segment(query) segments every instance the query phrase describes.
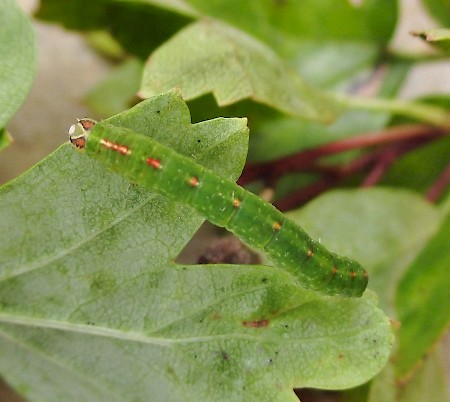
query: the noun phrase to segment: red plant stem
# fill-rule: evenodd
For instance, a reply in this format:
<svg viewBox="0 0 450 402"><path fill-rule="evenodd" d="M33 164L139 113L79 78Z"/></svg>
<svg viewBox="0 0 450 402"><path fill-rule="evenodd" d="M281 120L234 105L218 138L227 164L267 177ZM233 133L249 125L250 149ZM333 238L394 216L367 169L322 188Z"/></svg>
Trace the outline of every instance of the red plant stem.
<svg viewBox="0 0 450 402"><path fill-rule="evenodd" d="M431 202L436 202L441 196L450 183L450 163L442 172L438 178L428 190L426 194L426 198Z"/></svg>
<svg viewBox="0 0 450 402"><path fill-rule="evenodd" d="M380 181L384 174L389 168L396 159L399 153L392 149L390 149L389 152L385 152L382 158L377 162L361 184L362 187L370 187L374 185Z"/></svg>
<svg viewBox="0 0 450 402"><path fill-rule="evenodd" d="M274 202L273 205L282 212L293 209L300 206L306 204L310 200L325 191L335 186L337 181L335 180L323 179L301 189L297 191L292 192L287 196L279 199Z"/></svg>
<svg viewBox="0 0 450 402"><path fill-rule="evenodd" d="M412 150L420 146L429 140L423 138L404 144L394 144L387 149L382 149L363 155L349 163L343 166L316 166L316 171L321 170L324 174L324 178L310 185L293 192L273 203L280 211L284 211L298 207L306 203L319 194L329 189L334 187L347 178L359 172L373 167L363 182L362 186L367 187L375 185L382 177L391 164L397 160L399 156Z"/></svg>
<svg viewBox="0 0 450 402"><path fill-rule="evenodd" d="M282 175L290 172L302 170L315 163L316 160L322 157L355 149L359 149L382 144L398 142L421 138L434 138L448 133L448 128L425 125L409 125L391 127L381 131L377 131L356 137L340 140L320 146L316 148L310 149L269 162L252 164L247 165L241 177L238 181L240 185L244 185L259 178L263 178L267 180L275 180Z"/></svg>
<svg viewBox="0 0 450 402"><path fill-rule="evenodd" d="M325 191L335 186L346 178L357 172L370 166L377 157L377 153L372 153L360 157L344 166L336 166L328 168L324 178L298 190L291 193L286 196L275 201L274 204L279 210L284 211L303 205L316 196Z"/></svg>
<svg viewBox="0 0 450 402"><path fill-rule="evenodd" d="M395 144L388 148L380 152L375 164L372 169L368 174L361 184L362 187L370 187L376 185L383 177L386 172L390 167L399 157L423 144L428 140L422 139L416 139L410 142L406 143Z"/></svg>

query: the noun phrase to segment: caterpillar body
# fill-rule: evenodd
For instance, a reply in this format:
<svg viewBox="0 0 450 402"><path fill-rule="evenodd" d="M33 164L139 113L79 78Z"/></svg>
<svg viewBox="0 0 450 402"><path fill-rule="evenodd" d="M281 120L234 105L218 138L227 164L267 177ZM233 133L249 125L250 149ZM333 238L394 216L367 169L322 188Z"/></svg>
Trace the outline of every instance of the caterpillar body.
<svg viewBox="0 0 450 402"><path fill-rule="evenodd" d="M84 151L87 155L103 162L108 168L135 183L156 191L178 202L188 204L213 224L224 227L250 246L263 250L274 264L292 273L305 288L312 289L328 295L337 295L355 297L361 296L368 284L368 274L360 264L352 260L329 251L322 245L310 238L302 228L286 217L272 205L233 182L221 177L189 158L148 137L127 129L104 123L96 125L96 121L87 118L78 120L69 130L70 142L77 148Z"/></svg>

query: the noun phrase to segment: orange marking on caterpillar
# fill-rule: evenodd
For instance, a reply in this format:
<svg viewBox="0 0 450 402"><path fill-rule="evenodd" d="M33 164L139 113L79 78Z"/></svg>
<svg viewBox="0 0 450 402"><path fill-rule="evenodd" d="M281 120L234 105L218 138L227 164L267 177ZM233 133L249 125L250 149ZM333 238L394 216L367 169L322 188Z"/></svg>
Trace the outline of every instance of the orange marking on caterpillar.
<svg viewBox="0 0 450 402"><path fill-rule="evenodd" d="M232 203L233 203L233 207L238 208L240 206L241 202L239 199L235 198Z"/></svg>
<svg viewBox="0 0 450 402"><path fill-rule="evenodd" d="M116 143L108 140L109 139L103 138L100 142L101 145L108 149L118 152L123 155L125 156L131 154L131 151L127 146Z"/></svg>
<svg viewBox="0 0 450 402"><path fill-rule="evenodd" d="M108 140L104 138L100 141L100 143L101 145L107 148L111 148L113 143Z"/></svg>
<svg viewBox="0 0 450 402"><path fill-rule="evenodd" d="M193 187L197 187L199 185L199 181L197 177L193 176L195 177L193 177L188 180L188 184Z"/></svg>
<svg viewBox="0 0 450 402"><path fill-rule="evenodd" d="M306 254L308 258L311 258L313 255L314 254L312 249L309 249Z"/></svg>
<svg viewBox="0 0 450 402"><path fill-rule="evenodd" d="M160 160L149 157L147 157L146 162L146 164L150 166L155 169L161 169L162 167Z"/></svg>
<svg viewBox="0 0 450 402"><path fill-rule="evenodd" d="M131 152L127 146L123 145L120 145L118 149L119 153L121 153L123 155L129 155Z"/></svg>
<svg viewBox="0 0 450 402"><path fill-rule="evenodd" d="M277 232L281 229L282 226L280 222L277 221L273 223L273 230Z"/></svg>
<svg viewBox="0 0 450 402"><path fill-rule="evenodd" d="M357 275L355 271L351 271L350 274L350 275L353 280L356 276Z"/></svg>

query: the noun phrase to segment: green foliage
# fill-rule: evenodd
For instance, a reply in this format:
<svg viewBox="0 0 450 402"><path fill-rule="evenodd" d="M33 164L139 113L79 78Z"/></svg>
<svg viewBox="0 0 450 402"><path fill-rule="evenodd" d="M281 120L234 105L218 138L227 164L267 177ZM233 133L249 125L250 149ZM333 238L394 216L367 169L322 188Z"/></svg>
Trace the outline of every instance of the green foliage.
<svg viewBox="0 0 450 402"><path fill-rule="evenodd" d="M144 69L143 80L139 94L145 98L170 89L175 86L180 86L187 100L212 92L219 106L225 106L249 98L281 110L285 113L317 120L329 120L335 116L334 104L318 91L310 88L267 47L243 33L216 21L203 20L187 27L154 52ZM172 63L175 56L184 63Z"/></svg>
<svg viewBox="0 0 450 402"><path fill-rule="evenodd" d="M379 371L389 355L392 333L387 318L377 307L373 293L357 300L325 297L298 287L289 275L278 269L262 266L183 266L172 262L203 220L185 206L177 204L106 172L100 165L64 145L41 164L2 189L0 206L2 227L16 227L1 244L0 329L5 347L0 362L4 376L28 398L52 400L80 398L74 389L81 386L95 400L111 398L144 400L150 392L156 400L258 400L263 396L276 400L293 400L292 386L336 388L350 387L366 381ZM245 156L246 138L235 123L236 119L210 121L191 126L187 109L176 93L169 93L146 102L109 120L158 139L225 175L236 178ZM45 382L35 374L37 365L50 376ZM28 348L26 369L21 357ZM234 154L233 163L225 163L229 154ZM158 110L169 119L158 118ZM115 364L115 371L105 370ZM176 130L178 137L169 136Z"/></svg>
<svg viewBox="0 0 450 402"><path fill-rule="evenodd" d="M440 193L436 206L423 198L449 163L448 95L404 103L395 98L412 68L429 59L429 55L410 56L393 51L389 44L401 12L396 1L300 0L247 1L235 0L41 0L37 18L101 38L113 39L113 51L102 53L120 63L115 70L85 96L93 111L105 117L120 113L107 121L154 138L219 173L236 180L245 163L248 138L241 119L215 119L221 117L248 117L250 132L249 160L267 162L302 151L302 164L310 153L339 141L366 141L389 136L394 128L408 129L432 121L440 131L438 140L421 144L425 137L416 138L412 152L395 157L391 168L378 182L379 188L361 189L359 185L375 171L372 165L334 183L348 188L329 192L288 214L329 249L359 260L370 271L369 289L360 300L321 296L298 287L284 270L267 265L189 265L174 262L204 220L192 210L124 180L65 144L22 176L0 188L0 374L28 400L59 401L83 400L190 401L296 401L293 387L314 387L342 391L341 400L363 402L447 401L440 340L450 321L448 301L450 249L447 245L450 202L448 189ZM5 0L0 12L0 149L7 138L4 125L16 111L30 85L35 71L34 38L30 25L13 0ZM350 148L278 176L273 168L249 188L268 186L275 193L275 203L302 184L309 190L323 174L325 185L368 154L365 147ZM448 0L422 0L432 16L444 26L450 25ZM443 29L420 34L448 51L448 31ZM137 91L145 97L156 96L135 106ZM444 60L449 54L437 51L432 59ZM194 125L180 93L188 100ZM397 340L391 352L393 325ZM177 86L180 90L160 94ZM382 150L385 143L373 143ZM395 153L397 142L389 150Z"/></svg>
<svg viewBox="0 0 450 402"><path fill-rule="evenodd" d="M35 72L36 66L35 35L29 20L17 5L14 0L5 0L2 4L0 12L0 120L0 130L17 110L24 99L31 85Z"/></svg>

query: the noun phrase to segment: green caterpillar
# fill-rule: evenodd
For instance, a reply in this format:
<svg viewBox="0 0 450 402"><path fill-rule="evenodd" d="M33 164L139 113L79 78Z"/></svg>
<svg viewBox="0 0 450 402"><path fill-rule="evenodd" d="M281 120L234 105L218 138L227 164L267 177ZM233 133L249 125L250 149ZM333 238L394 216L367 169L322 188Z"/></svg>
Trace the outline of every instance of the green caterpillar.
<svg viewBox="0 0 450 402"><path fill-rule="evenodd" d="M368 274L359 263L331 252L319 243L311 239L303 229L287 218L273 206L234 183L221 177L197 163L148 137L124 128L120 128L103 122L97 125L94 120L85 118L80 120L69 129L70 142L77 148L83 150L87 155L103 162L108 168L133 182L154 190L178 202L185 203L189 205L217 226L224 227L250 246L263 250L274 264L285 269L293 274L305 288L312 289L328 295L336 295L360 297L368 284Z"/></svg>

